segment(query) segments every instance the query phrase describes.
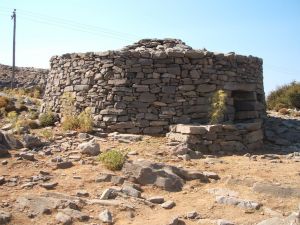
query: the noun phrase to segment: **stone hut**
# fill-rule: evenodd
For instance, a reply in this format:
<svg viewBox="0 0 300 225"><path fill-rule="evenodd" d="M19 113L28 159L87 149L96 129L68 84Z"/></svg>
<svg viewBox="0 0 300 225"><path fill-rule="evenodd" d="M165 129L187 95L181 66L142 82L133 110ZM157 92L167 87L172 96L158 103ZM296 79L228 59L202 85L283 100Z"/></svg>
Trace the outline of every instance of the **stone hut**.
<svg viewBox="0 0 300 225"><path fill-rule="evenodd" d="M224 119L236 123L253 123L261 120L265 114L265 100L263 85L262 59L256 57L238 55L232 52L227 54L210 52L206 50L194 50L179 39L143 39L120 50L101 52L92 52L81 54L75 53L52 57L50 63L51 67L46 86L43 110L51 110L61 115L66 102L65 93L69 94L73 99L72 104L77 114L89 106L91 108L95 123L100 128L107 131L117 131L127 133L160 134L168 132L171 124L207 124L211 105L211 97L218 90L223 90L228 94L227 107Z"/></svg>

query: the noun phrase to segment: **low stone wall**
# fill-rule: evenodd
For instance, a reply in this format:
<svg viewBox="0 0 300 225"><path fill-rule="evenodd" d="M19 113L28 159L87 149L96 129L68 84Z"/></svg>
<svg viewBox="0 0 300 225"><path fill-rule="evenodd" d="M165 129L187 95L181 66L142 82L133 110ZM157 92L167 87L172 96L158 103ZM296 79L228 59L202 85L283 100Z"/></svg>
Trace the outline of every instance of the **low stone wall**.
<svg viewBox="0 0 300 225"><path fill-rule="evenodd" d="M254 150L258 150L262 146L263 142L263 133L261 128L262 124L261 122L256 122L254 123L240 123L234 124L198 125L190 125L180 124L171 126L170 131L167 136L170 140L180 142L187 143L190 147L194 149L202 152L213 153L217 153L221 151L228 153L237 152L242 152Z"/></svg>
<svg viewBox="0 0 300 225"><path fill-rule="evenodd" d="M15 74L14 87L20 87L25 88L38 87L42 90L44 90L46 85L48 73L49 73L49 70L45 69L41 69L30 67L16 67ZM4 65L0 64L0 88L9 87L11 87L12 70L12 66Z"/></svg>
<svg viewBox="0 0 300 225"><path fill-rule="evenodd" d="M88 107L92 108L92 113L97 126L108 131L118 131L124 133L135 133L154 134L165 133L169 131L169 125L181 123L208 123L212 95L218 90L223 90L228 94L227 105L227 111L224 116L224 120L238 121L243 120L254 120L262 118L265 112L262 66L262 59L250 56L243 56L232 53L227 54L210 52L206 50L195 50L176 39L145 39L117 51L110 51L97 53L69 54L51 57L51 68L48 79L44 99L44 110L51 110L62 116L65 105L69 101L65 97L66 93L73 98L72 103L75 112L79 113Z"/></svg>

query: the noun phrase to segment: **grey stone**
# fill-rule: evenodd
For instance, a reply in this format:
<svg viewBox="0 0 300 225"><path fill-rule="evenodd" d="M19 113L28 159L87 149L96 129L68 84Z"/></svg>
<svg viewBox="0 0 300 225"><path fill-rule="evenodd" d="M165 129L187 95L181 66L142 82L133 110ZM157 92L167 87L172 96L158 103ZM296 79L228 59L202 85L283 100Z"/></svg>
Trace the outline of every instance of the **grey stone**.
<svg viewBox="0 0 300 225"><path fill-rule="evenodd" d="M155 204L160 204L164 203L164 197L160 196L154 196L147 199L147 201L148 201Z"/></svg>
<svg viewBox="0 0 300 225"><path fill-rule="evenodd" d="M24 146L31 149L33 148L37 148L42 146L43 144L40 139L39 137L27 134L26 134L23 136Z"/></svg>
<svg viewBox="0 0 300 225"><path fill-rule="evenodd" d="M107 210L102 211L99 215L99 218L102 222L111 224L113 222L112 215L110 211L106 209Z"/></svg>
<svg viewBox="0 0 300 225"><path fill-rule="evenodd" d="M256 192L265 194L276 197L284 198L288 198L292 197L299 198L300 196L300 188L284 187L270 183L262 183L258 182L253 185L253 190Z"/></svg>
<svg viewBox="0 0 300 225"><path fill-rule="evenodd" d="M2 176L0 176L0 185L3 185L5 182L5 178Z"/></svg>
<svg viewBox="0 0 300 225"><path fill-rule="evenodd" d="M89 156L96 156L100 154L100 146L96 141L95 139L90 140L92 141L85 142L78 145L78 149L80 150L82 154L85 154Z"/></svg>
<svg viewBox="0 0 300 225"><path fill-rule="evenodd" d="M19 155L21 157L24 159L31 161L35 161L34 154L33 153L25 152L20 152Z"/></svg>
<svg viewBox="0 0 300 225"><path fill-rule="evenodd" d="M217 196L216 198L216 202L220 204L232 205L237 206L241 208L253 210L251 209L259 209L261 205L262 204L253 201L241 199L231 196Z"/></svg>
<svg viewBox="0 0 300 225"><path fill-rule="evenodd" d="M185 180L193 180L197 179L203 182L207 182L207 178L200 172L196 171L191 171L178 168L174 166L171 166L160 163L154 163L149 161L143 160L138 160L133 162L126 162L123 167L122 171L127 175L133 177L139 184L146 185L151 184L162 188L168 191L180 191L182 188Z"/></svg>
<svg viewBox="0 0 300 225"><path fill-rule="evenodd" d="M49 183L44 183L40 184L40 186L46 189L53 189L59 184L56 182L47 182Z"/></svg>
<svg viewBox="0 0 300 225"><path fill-rule="evenodd" d="M72 218L68 215L65 214L61 212L58 212L55 217L56 221L61 224L66 225L68 225L72 224Z"/></svg>
<svg viewBox="0 0 300 225"><path fill-rule="evenodd" d="M171 200L167 201L161 204L161 207L165 209L173 209L171 208L175 207L175 205L176 205L174 201L169 201Z"/></svg>
<svg viewBox="0 0 300 225"><path fill-rule="evenodd" d="M107 188L109 189L105 189L102 193L100 197L101 200L105 200L112 199L116 197L116 194L117 190L112 188Z"/></svg>
<svg viewBox="0 0 300 225"><path fill-rule="evenodd" d="M191 211L192 212L188 212L186 215L187 218L190 219L194 219L199 218L199 213L195 211Z"/></svg>
<svg viewBox="0 0 300 225"><path fill-rule="evenodd" d="M89 197L89 193L85 190L79 190L76 192L76 196L81 197Z"/></svg>
<svg viewBox="0 0 300 225"><path fill-rule="evenodd" d="M72 167L73 165L74 164L70 161L63 161L61 162L57 162L55 166L56 169L67 169Z"/></svg>
<svg viewBox="0 0 300 225"><path fill-rule="evenodd" d="M141 141L143 138L143 136L142 135L128 134L122 134L115 132L110 134L107 136L111 137L116 140L124 140L128 141L133 142Z"/></svg>
<svg viewBox="0 0 300 225"><path fill-rule="evenodd" d="M48 214L54 209L58 207L61 203L59 199L52 198L50 197L45 197L33 195L25 195L17 198L16 203L16 207L20 210L24 211L25 210L29 213L33 215Z"/></svg>
<svg viewBox="0 0 300 225"><path fill-rule="evenodd" d="M138 198L142 197L141 196L141 192L137 190L131 186L125 185L124 184L121 191L127 195Z"/></svg>
<svg viewBox="0 0 300 225"><path fill-rule="evenodd" d="M234 225L236 224L232 222L227 220L222 219L218 219L217 221L217 225Z"/></svg>
<svg viewBox="0 0 300 225"><path fill-rule="evenodd" d="M8 212L1 210L0 211L0 224L3 224L4 225L9 223L11 219L11 214Z"/></svg>
<svg viewBox="0 0 300 225"><path fill-rule="evenodd" d="M66 215L70 216L72 219L80 221L85 221L89 220L90 216L78 210L73 209L69 208L64 208L66 209L62 209L61 212Z"/></svg>
<svg viewBox="0 0 300 225"><path fill-rule="evenodd" d="M23 147L23 144L13 136L13 135L6 132L4 132L0 131L0 157L6 156L8 154L8 150L15 149L19 149Z"/></svg>

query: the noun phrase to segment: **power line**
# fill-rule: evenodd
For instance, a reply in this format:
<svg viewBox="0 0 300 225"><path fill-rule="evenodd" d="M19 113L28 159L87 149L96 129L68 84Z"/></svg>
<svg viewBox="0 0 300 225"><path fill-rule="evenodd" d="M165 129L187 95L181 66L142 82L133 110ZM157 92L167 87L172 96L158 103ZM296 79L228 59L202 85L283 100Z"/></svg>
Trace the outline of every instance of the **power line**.
<svg viewBox="0 0 300 225"><path fill-rule="evenodd" d="M19 11L18 16L30 21L63 28L65 29L69 29L81 32L89 33L91 34L105 36L122 40L131 41L135 40L140 37L130 34L116 31L109 29L87 24L78 23L74 21L69 20L55 17L32 12L25 10L17 10ZM4 11L8 10L0 7L0 10Z"/></svg>

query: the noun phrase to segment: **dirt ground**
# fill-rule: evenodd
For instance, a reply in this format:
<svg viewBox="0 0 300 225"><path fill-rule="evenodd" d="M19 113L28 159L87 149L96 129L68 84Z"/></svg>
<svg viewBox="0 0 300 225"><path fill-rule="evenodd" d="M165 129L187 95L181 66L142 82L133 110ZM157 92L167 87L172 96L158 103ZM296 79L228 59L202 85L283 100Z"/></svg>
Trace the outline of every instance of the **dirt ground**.
<svg viewBox="0 0 300 225"><path fill-rule="evenodd" d="M225 219L241 225L252 225L270 217L264 208L268 208L286 215L297 209L300 199L296 197L281 198L269 195L254 192L247 181L256 182L270 182L290 187L300 187L300 162L295 162L282 155L278 161L259 158L255 161L246 156L224 156L216 158L207 158L185 161L169 154L166 138L145 136L142 141L130 143L120 143L106 138L99 141L102 151L112 148L130 151L136 151L138 155L130 155L129 159L145 159L202 171L209 171L217 173L221 179L217 181L213 180L209 183L201 183L197 181L190 181L185 184L183 191L179 192L168 192L156 187L143 186L142 197L162 196L167 200L172 200L177 204L174 208L167 210L162 208L158 205L152 208L142 204L136 205L135 209L130 210L117 207L108 207L113 214L114 224L119 225L131 224L136 225L165 225L175 216L180 216L187 225L202 224L210 224L208 220ZM77 190L85 189L89 194L89 198L96 198L105 189L113 185L105 182L96 183L94 179L102 173L113 173L103 167L96 157L90 157L94 164L82 164L76 161L74 166L68 169L52 169L49 156L35 155L36 161L19 160L13 156L19 152L11 151L12 157L0 159L8 161L7 165L0 165L0 176L7 178L18 177L21 181L42 171L48 171L53 177L51 181L58 182L58 186L52 191L75 196ZM42 215L32 218L22 212L18 212L14 206L16 198L28 193L37 194L47 191L38 185L28 189L21 188L21 184L14 186L0 185L0 209L11 212L13 217L10 224L19 225L28 224L45 225L56 224L55 213L48 215ZM215 203L215 196L206 191L211 188L226 188L237 192L240 198L259 202L264 205L258 210L247 210L233 206ZM101 224L98 218L98 214L107 207L87 204L82 210L90 215L91 219L87 222L75 222L72 224ZM202 219L191 220L183 218L187 212L197 211ZM56 155L63 155L67 153L57 151L52 158ZM120 175L121 172L114 172Z"/></svg>

